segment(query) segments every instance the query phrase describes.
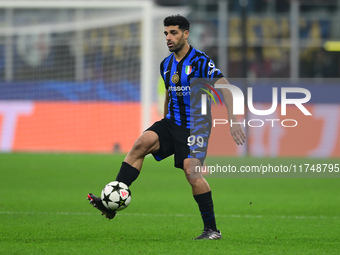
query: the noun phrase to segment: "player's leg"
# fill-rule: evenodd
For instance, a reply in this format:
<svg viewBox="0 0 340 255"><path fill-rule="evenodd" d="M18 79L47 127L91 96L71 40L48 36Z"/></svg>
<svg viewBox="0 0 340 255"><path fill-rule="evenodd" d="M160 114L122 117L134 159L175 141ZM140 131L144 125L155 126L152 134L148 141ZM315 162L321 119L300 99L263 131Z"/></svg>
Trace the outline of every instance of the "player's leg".
<svg viewBox="0 0 340 255"><path fill-rule="evenodd" d="M210 134L210 125L200 125L200 128L190 130L179 127L174 127L172 135L175 142L175 166L184 170L185 175L192 188L192 193L194 198L198 205L204 225L204 232L199 236L194 239L221 239L221 232L217 230L216 225L214 210L210 186L203 176L201 170L201 166L205 159L207 152L208 141Z"/></svg>
<svg viewBox="0 0 340 255"><path fill-rule="evenodd" d="M136 140L132 148L127 155L124 160L122 164L119 172L116 178L116 180L124 183L129 186L136 180L140 173L145 156L150 153L153 153L159 150L160 146L159 138L157 134L153 131L147 130Z"/></svg>
<svg viewBox="0 0 340 255"><path fill-rule="evenodd" d="M144 158L147 154L152 153L155 159L159 161L173 154L174 152L170 132L171 128L168 119L163 119L156 122L143 133L141 137L139 137L126 157L123 163L117 176L116 180L123 182L129 186L138 176L142 167L143 162Z"/></svg>
<svg viewBox="0 0 340 255"><path fill-rule="evenodd" d="M122 164L119 172L116 178L116 181L122 182L129 186L130 186L133 181L136 180L140 172L144 158L147 154L152 153L158 150L160 146L158 136L155 132L151 131L146 131L138 138ZM101 198L89 193L87 198L94 207L101 211L102 215L109 219L114 219L116 212L108 209L102 204Z"/></svg>
<svg viewBox="0 0 340 255"><path fill-rule="evenodd" d="M188 158L184 160L183 167L186 177L192 188L192 191L194 198L198 205L204 225L204 232L199 236L194 239L221 239L221 234L219 230L217 230L214 212L214 208L213 203L210 186L203 176L200 170L201 164L201 160L194 158Z"/></svg>
<svg viewBox="0 0 340 255"><path fill-rule="evenodd" d="M192 192L194 196L197 195L212 191L211 190L210 187L208 183L203 176L200 170L201 164L200 160L195 158L186 158L184 161L183 165L183 169L187 179L192 188Z"/></svg>
<svg viewBox="0 0 340 255"><path fill-rule="evenodd" d="M134 167L140 171L141 169L144 158L147 154L152 153L158 150L159 150L160 146L158 135L153 131L147 130L136 140L132 148L127 155L124 161Z"/></svg>

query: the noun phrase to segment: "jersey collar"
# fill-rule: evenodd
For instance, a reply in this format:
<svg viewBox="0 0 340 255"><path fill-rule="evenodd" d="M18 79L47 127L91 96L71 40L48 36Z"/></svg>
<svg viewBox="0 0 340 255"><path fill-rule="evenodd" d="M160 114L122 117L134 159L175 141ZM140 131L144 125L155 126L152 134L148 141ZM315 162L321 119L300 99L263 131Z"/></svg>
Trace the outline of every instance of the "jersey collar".
<svg viewBox="0 0 340 255"><path fill-rule="evenodd" d="M192 45L189 45L190 47L188 51L184 57L177 63L179 63L183 62L189 55L191 52L193 48ZM177 61L175 58L175 57L173 52L173 58L176 63Z"/></svg>

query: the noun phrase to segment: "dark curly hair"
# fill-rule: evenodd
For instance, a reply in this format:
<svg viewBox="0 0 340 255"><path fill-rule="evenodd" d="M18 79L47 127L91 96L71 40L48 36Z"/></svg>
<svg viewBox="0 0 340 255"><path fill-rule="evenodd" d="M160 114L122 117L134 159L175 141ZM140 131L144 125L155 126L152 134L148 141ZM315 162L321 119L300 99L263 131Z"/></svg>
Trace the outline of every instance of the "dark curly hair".
<svg viewBox="0 0 340 255"><path fill-rule="evenodd" d="M178 14L179 15L174 15L166 17L163 22L164 26L174 26L178 25L181 30L183 31L188 30L189 32L190 25L189 21L184 17Z"/></svg>

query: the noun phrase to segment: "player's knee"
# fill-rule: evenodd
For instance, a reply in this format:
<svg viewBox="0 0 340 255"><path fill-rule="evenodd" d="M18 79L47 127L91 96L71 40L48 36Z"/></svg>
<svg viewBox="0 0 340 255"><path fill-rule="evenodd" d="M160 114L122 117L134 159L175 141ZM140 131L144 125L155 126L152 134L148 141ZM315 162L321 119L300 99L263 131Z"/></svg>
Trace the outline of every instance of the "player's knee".
<svg viewBox="0 0 340 255"><path fill-rule="evenodd" d="M143 134L142 136L137 139L132 149L132 153L133 153L139 156L145 156L150 153L151 153L159 149L158 135L154 136L154 134L146 134L148 135Z"/></svg>
<svg viewBox="0 0 340 255"><path fill-rule="evenodd" d="M189 168L185 168L184 170L187 181L189 182L191 186L195 186L199 180L200 179L202 178L202 174L199 172L195 171L195 168L193 167L187 167Z"/></svg>
<svg viewBox="0 0 340 255"><path fill-rule="evenodd" d="M148 143L145 139L138 138L135 142L133 148L132 147L132 152L141 156L145 156L147 154L148 146L149 148Z"/></svg>
<svg viewBox="0 0 340 255"><path fill-rule="evenodd" d="M198 159L190 158L191 159L187 158L189 159L185 159L183 165L183 169L188 180L191 178L200 178L202 177L201 172L201 167L200 169L201 163Z"/></svg>

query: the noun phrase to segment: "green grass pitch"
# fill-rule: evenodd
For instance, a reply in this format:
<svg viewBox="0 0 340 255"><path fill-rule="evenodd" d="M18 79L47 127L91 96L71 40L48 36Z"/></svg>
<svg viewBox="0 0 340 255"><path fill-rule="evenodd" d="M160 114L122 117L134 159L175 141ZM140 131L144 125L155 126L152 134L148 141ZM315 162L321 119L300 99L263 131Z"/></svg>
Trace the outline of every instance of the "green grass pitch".
<svg viewBox="0 0 340 255"><path fill-rule="evenodd" d="M106 183L113 181L125 155L32 154L17 153L13 154L0 154L0 202L0 254L166 254L340 254L340 178L208 178L213 194L217 224L223 235L223 239L214 241L196 241L190 240L202 232L203 227L197 207L191 194L191 189L181 170L173 168L173 158L160 162L155 162L152 157L146 157L140 178L131 186L132 202L126 210L119 212L114 220L108 221L95 209L89 205L86 196L89 191L98 195ZM236 165L269 163L273 164L310 162L339 164L339 160L328 160L281 158L229 158L230 163Z"/></svg>

